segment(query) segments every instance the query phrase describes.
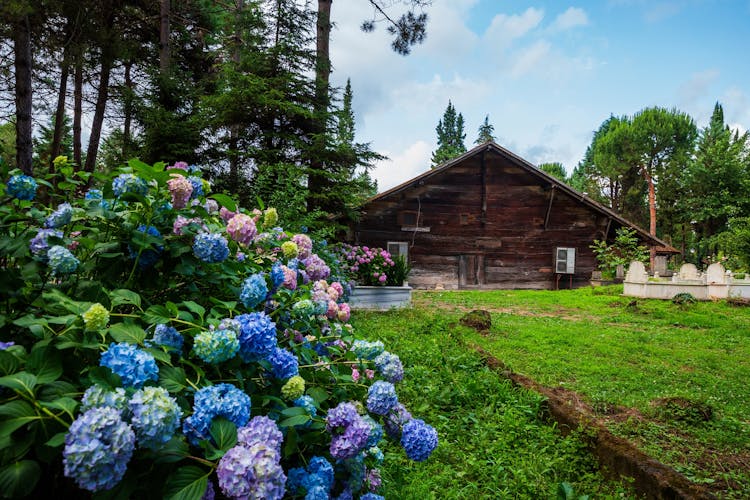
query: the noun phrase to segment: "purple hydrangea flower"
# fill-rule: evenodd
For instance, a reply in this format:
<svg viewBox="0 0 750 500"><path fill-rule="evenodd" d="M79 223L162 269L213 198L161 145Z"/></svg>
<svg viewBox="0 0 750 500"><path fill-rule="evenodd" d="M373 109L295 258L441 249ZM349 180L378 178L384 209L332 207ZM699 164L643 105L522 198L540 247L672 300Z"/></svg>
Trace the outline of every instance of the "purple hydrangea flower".
<svg viewBox="0 0 750 500"><path fill-rule="evenodd" d="M55 245L50 247L47 253L47 264L54 275L69 274L73 272L77 269L80 262L67 248L59 245Z"/></svg>
<svg viewBox="0 0 750 500"><path fill-rule="evenodd" d="M276 450L276 452L281 453L281 446L283 439L283 435L274 421L265 416L256 416L250 420L246 426L240 427L237 431L237 436L238 444L248 447L254 444L261 443L266 445Z"/></svg>
<svg viewBox="0 0 750 500"><path fill-rule="evenodd" d="M276 326L266 314L262 312L246 314L239 315L235 318L240 324L240 355L244 362L248 362L257 361L270 355L273 351L277 344L276 330Z"/></svg>
<svg viewBox="0 0 750 500"><path fill-rule="evenodd" d="M49 247L48 237L63 238L63 234L62 231L50 229L39 229L36 236L31 239L29 245L31 254L43 261L47 261L47 255Z"/></svg>
<svg viewBox="0 0 750 500"><path fill-rule="evenodd" d="M9 342L0 342L0 351L3 351L16 344L12 341L7 341Z"/></svg>
<svg viewBox="0 0 750 500"><path fill-rule="evenodd" d="M299 365L297 357L291 352L283 348L276 347L272 353L266 359L271 363L273 376L278 379L287 379L299 374L299 370L298 367Z"/></svg>
<svg viewBox="0 0 750 500"><path fill-rule="evenodd" d="M38 185L34 178L26 175L14 175L9 180L6 187L6 193L10 196L20 200L33 200L36 194Z"/></svg>
<svg viewBox="0 0 750 500"><path fill-rule="evenodd" d="M207 363L212 364L217 364L231 359L236 355L240 348L240 343L236 332L230 329L218 329L214 330L200 332L194 338L193 350L197 356Z"/></svg>
<svg viewBox="0 0 750 500"><path fill-rule="evenodd" d="M252 309L265 300L268 293L268 286L262 274L258 273L247 278L243 283L240 293L240 300L248 309Z"/></svg>
<svg viewBox="0 0 750 500"><path fill-rule="evenodd" d="M412 419L412 416L409 411L405 408L403 404L397 403L385 417L384 422L386 433L391 439L397 440L401 438L403 425Z"/></svg>
<svg viewBox="0 0 750 500"><path fill-rule="evenodd" d="M145 180L133 174L127 173L129 174L120 174L112 181L112 189L115 196L118 197L126 193L131 193L145 196L148 191L148 186Z"/></svg>
<svg viewBox="0 0 750 500"><path fill-rule="evenodd" d="M175 399L170 396L166 389L159 387L147 387L135 392L128 405L132 415L131 422L136 434L139 446L156 451L172 438L175 431L179 426L182 412Z"/></svg>
<svg viewBox="0 0 750 500"><path fill-rule="evenodd" d="M170 350L181 351L184 341L183 336L173 327L164 324L160 324L155 327L152 339L147 341L146 344L150 346L157 345L165 347Z"/></svg>
<svg viewBox="0 0 750 500"><path fill-rule="evenodd" d="M403 378L404 373L402 364L398 356L385 351L379 355L373 360L376 367L387 381L394 383L400 382Z"/></svg>
<svg viewBox="0 0 750 500"><path fill-rule="evenodd" d="M297 244L298 250L298 255L299 259L304 259L308 257L311 253L312 249L312 241L308 235L302 234L296 234L290 239Z"/></svg>
<svg viewBox="0 0 750 500"><path fill-rule="evenodd" d="M275 500L284 497L286 477L279 462L280 458L279 453L273 448L261 443L256 443L249 447L240 445L232 448L220 459L217 471L220 488L225 495L231 498L238 498L258 500Z"/></svg>
<svg viewBox="0 0 750 500"><path fill-rule="evenodd" d="M382 484L382 480L379 469L370 469L366 475L366 482L371 492L379 489ZM378 495L374 495L378 498L383 499L383 497ZM360 498L365 498L364 496Z"/></svg>
<svg viewBox="0 0 750 500"><path fill-rule="evenodd" d="M178 174L172 174L171 179L166 182L171 195L174 208L179 209L185 208L193 192L194 188L191 182L183 176Z"/></svg>
<svg viewBox="0 0 750 500"><path fill-rule="evenodd" d="M305 272L308 280L313 281L326 279L330 274L330 269L326 263L316 254L312 254L303 260L305 267Z"/></svg>
<svg viewBox="0 0 750 500"><path fill-rule="evenodd" d="M368 389L367 406L369 412L381 415L387 415L392 408L398 403L398 400L395 388L392 383L384 381L378 380Z"/></svg>
<svg viewBox="0 0 750 500"><path fill-rule="evenodd" d="M326 429L330 432L340 427L345 427L359 417L356 406L349 402L342 402L328 411L326 419Z"/></svg>
<svg viewBox="0 0 750 500"><path fill-rule="evenodd" d="M158 368L153 356L147 352L140 349L133 345L126 343L111 343L108 350L101 354L100 365L110 368L115 374L119 375L125 387L133 387L140 388L148 380L158 380Z"/></svg>
<svg viewBox="0 0 750 500"><path fill-rule="evenodd" d="M108 407L91 408L82 414L72 423L66 436L63 457L64 473L66 477L73 478L79 487L93 492L110 489L120 481L125 473L135 445L135 434L128 424L122 420L118 411Z"/></svg>
<svg viewBox="0 0 750 500"><path fill-rule="evenodd" d="M215 500L215 495L216 495L213 481L209 480L207 483L207 487L206 490L201 498L201 500Z"/></svg>
<svg viewBox="0 0 750 500"><path fill-rule="evenodd" d="M365 447L371 430L370 426L358 413L355 406L351 403L347 402L343 402L329 410L326 420L326 428L332 435L330 450L332 457L338 459L345 459L354 457Z"/></svg>
<svg viewBox="0 0 750 500"><path fill-rule="evenodd" d="M224 261L229 255L228 241L224 237L217 233L202 233L195 236L193 247L193 252L196 257L208 263L216 263Z"/></svg>
<svg viewBox="0 0 750 500"><path fill-rule="evenodd" d="M436 430L422 420L418 419L412 419L403 426L403 430L401 438L401 445L404 447L407 457L415 461L421 462L427 459L438 444L438 436Z"/></svg>

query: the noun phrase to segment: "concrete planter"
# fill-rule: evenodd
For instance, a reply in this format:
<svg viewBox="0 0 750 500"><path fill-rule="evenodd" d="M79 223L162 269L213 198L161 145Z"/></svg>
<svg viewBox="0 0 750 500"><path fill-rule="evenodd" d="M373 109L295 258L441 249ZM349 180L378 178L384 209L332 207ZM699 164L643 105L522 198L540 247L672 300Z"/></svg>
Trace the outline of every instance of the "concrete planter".
<svg viewBox="0 0 750 500"><path fill-rule="evenodd" d="M399 308L408 307L411 303L412 288L409 286L362 286L356 285L350 295L349 304L352 308L361 309L369 309L386 310L392 308Z"/></svg>

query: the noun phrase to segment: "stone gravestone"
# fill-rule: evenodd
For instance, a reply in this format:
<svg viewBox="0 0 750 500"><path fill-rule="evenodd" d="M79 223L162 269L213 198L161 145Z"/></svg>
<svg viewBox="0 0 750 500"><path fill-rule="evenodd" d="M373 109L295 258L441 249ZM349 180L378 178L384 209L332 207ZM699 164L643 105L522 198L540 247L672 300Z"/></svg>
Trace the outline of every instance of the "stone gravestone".
<svg viewBox="0 0 750 500"><path fill-rule="evenodd" d="M706 280L708 284L722 284L726 283L727 279L726 271L723 266L719 263L713 263L708 267L706 272L707 280Z"/></svg>
<svg viewBox="0 0 750 500"><path fill-rule="evenodd" d="M696 280L702 278L696 266L690 263L686 263L681 266L679 272L679 278L683 280Z"/></svg>
<svg viewBox="0 0 750 500"><path fill-rule="evenodd" d="M628 271L625 278L625 282L644 283L648 281L648 275L646 271L645 266L642 262L638 261L633 261L628 268Z"/></svg>

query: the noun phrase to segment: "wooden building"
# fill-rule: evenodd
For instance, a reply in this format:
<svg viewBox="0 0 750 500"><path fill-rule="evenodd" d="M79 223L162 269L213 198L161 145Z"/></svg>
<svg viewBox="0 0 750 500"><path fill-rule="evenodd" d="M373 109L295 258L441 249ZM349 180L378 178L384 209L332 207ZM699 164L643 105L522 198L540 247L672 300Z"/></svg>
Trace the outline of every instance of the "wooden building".
<svg viewBox="0 0 750 500"><path fill-rule="evenodd" d="M659 255L670 255L678 251L624 219L619 215L493 142L489 142L476 147L459 157L372 198L364 205L361 219L354 229L354 241L359 244L387 248L393 255L405 254L412 267L409 284L416 288L514 288L547 289L575 287L588 283L596 266L595 258L590 246L594 240L613 239L618 227L632 227L645 245L656 248Z"/></svg>

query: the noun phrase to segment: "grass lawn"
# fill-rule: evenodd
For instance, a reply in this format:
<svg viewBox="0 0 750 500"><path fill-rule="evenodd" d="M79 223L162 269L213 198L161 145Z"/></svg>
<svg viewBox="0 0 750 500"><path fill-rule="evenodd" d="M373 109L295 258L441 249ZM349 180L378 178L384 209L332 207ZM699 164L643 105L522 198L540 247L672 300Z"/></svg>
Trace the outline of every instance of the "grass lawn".
<svg viewBox="0 0 750 500"><path fill-rule="evenodd" d="M491 488L505 487L510 479L530 489L467 491L456 495L542 496L562 480L573 483L577 491L598 497L618 494L618 488L596 477L574 438L547 437L542 441L529 440L523 426L535 426L535 433L546 434L535 419L539 400L512 388L486 369L465 346L478 344L515 371L551 387L561 386L578 393L615 434L628 438L653 457L677 469L696 482L706 483L722 498L742 498L750 487L750 308L733 307L721 302L677 305L670 302L620 297L621 287L556 291L507 291L417 292L412 310L377 313L357 313L355 326L363 337L383 340L391 351L400 355L409 369L405 397L414 404L414 413L434 422L444 440L436 452L437 460L449 473L402 464L387 471L400 471L401 466L417 470L412 487L434 492L438 478L479 488L489 477L500 474L505 478ZM494 325L486 335L456 325L460 317L472 308L489 310ZM518 440L508 444L509 423L521 421ZM565 467L556 470L556 460L566 461ZM514 455L520 462L504 462ZM569 462L576 455L578 466ZM400 482L399 472L390 472Z"/></svg>

